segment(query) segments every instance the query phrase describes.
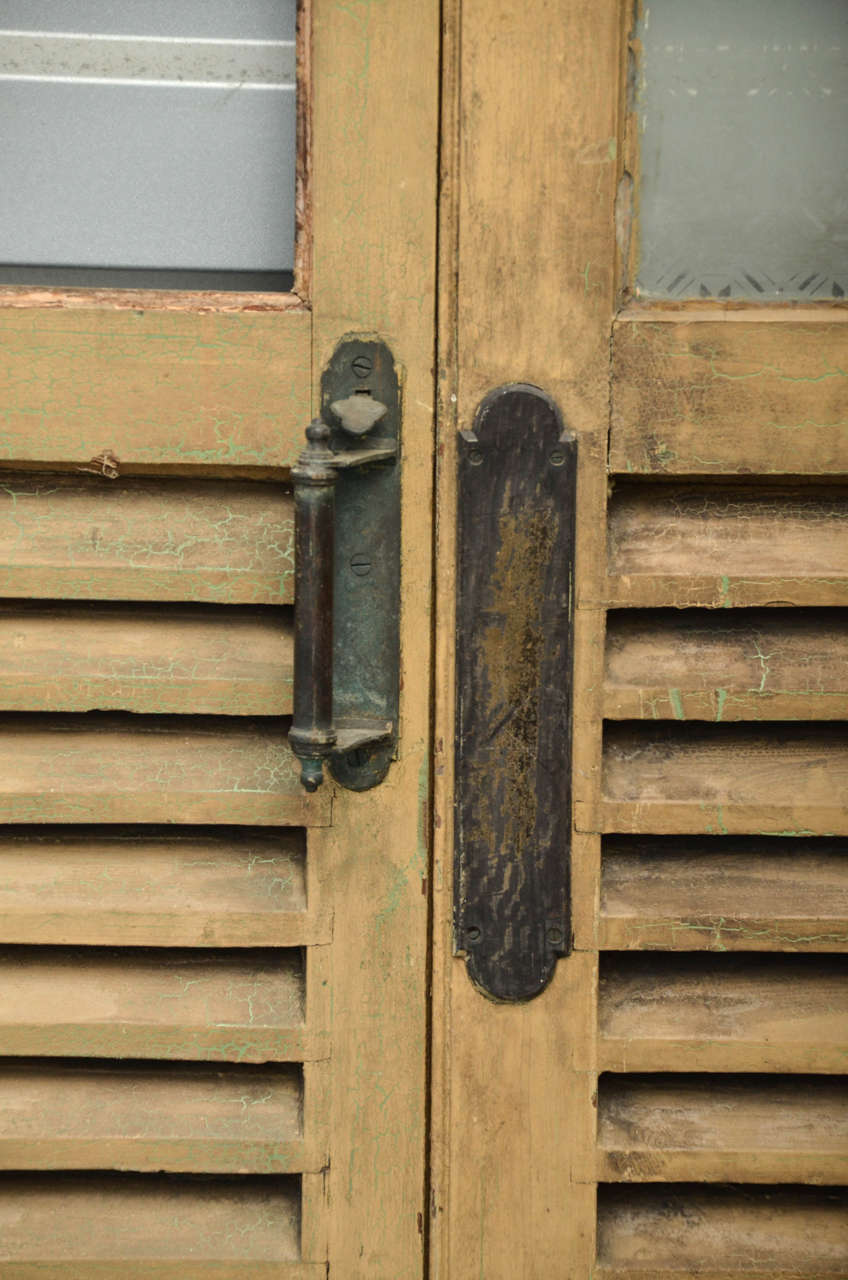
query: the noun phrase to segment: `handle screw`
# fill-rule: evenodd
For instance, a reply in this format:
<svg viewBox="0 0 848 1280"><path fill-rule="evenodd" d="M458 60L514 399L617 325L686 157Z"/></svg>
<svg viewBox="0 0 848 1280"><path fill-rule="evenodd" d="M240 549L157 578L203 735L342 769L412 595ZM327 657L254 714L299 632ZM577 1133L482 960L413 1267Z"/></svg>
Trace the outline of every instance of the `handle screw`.
<svg viewBox="0 0 848 1280"><path fill-rule="evenodd" d="M370 358L364 355L357 355L352 362L351 367L356 376L361 379L365 379L372 370L373 364Z"/></svg>

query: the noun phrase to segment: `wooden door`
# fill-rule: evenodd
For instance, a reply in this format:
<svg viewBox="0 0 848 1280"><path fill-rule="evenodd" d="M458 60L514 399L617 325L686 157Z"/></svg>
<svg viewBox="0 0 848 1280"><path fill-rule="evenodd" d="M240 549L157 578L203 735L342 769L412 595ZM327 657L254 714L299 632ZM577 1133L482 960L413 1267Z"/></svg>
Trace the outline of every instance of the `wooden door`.
<svg viewBox="0 0 848 1280"><path fill-rule="evenodd" d="M0 965L0 1270L4 1276L313 1277L420 1277L425 1143L426 803L428 788L430 542L438 28L437 6L419 1L387 6L315 0L301 9L302 174L297 293L255 295L4 287L0 293L2 413L0 675ZM289 473L316 407L321 371L344 334L377 334L391 347L403 380L403 487L402 728L398 756L380 790L357 795L328 783L313 797L301 789L285 737L291 706L292 518Z"/></svg>
<svg viewBox="0 0 848 1280"><path fill-rule="evenodd" d="M433 1173L433 1275L446 1278L607 1280L848 1275L845 1056L848 1025L846 854L848 519L845 348L848 315L836 289L814 305L700 301L646 305L629 295L627 258L641 189L627 84L640 50L630 34L634 6L613 0L456 0L446 25L441 322L442 411L437 667ZM533 383L554 398L578 443L572 885L573 949L543 993L526 1004L495 1004L472 987L451 933L455 431L469 428L483 396L505 383Z"/></svg>

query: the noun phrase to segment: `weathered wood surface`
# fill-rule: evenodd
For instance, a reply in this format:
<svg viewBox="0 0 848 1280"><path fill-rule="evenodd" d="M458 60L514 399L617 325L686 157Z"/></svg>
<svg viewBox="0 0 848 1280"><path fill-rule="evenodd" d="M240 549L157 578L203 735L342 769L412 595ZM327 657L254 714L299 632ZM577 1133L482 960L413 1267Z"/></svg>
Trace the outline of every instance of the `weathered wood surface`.
<svg viewBox="0 0 848 1280"><path fill-rule="evenodd" d="M848 495L844 489L782 488L675 486L632 482L616 486L609 505L609 565L608 604L636 607L729 607L760 605L845 605L848 601Z"/></svg>
<svg viewBox="0 0 848 1280"><path fill-rule="evenodd" d="M845 360L848 312L831 311L802 323L748 320L734 323L695 320L683 313L677 319L653 324L648 313L621 319L614 328L610 467L613 472L675 474L722 473L762 473L845 474L848 470L848 371Z"/></svg>
<svg viewBox="0 0 848 1280"><path fill-rule="evenodd" d="M598 935L599 947L610 950L644 949L680 951L703 950L801 951L824 952L848 950L848 857L844 845L830 841L747 839L721 837L698 840L666 836L631 841L626 838L604 841Z"/></svg>
<svg viewBox="0 0 848 1280"><path fill-rule="evenodd" d="M841 725L781 726L778 732L738 725L658 726L644 722L636 725L612 723L605 730L601 815L602 831L662 834L726 834L741 833L803 836L848 834L848 811L843 801L848 787L848 732ZM594 829L590 806L583 806L577 822L584 829Z"/></svg>
<svg viewBox="0 0 848 1280"><path fill-rule="evenodd" d="M22 474L0 476L0 595L7 597L181 601L250 604L289 604L293 597L293 515L291 499L282 485L229 481L188 481L181 479L101 479L83 475Z"/></svg>
<svg viewBox="0 0 848 1280"><path fill-rule="evenodd" d="M599 1005L600 1069L614 1071L741 1071L839 1073L848 1069L848 970L840 958L752 956L629 955L602 959Z"/></svg>
<svg viewBox="0 0 848 1280"><path fill-rule="evenodd" d="M282 311L273 303L235 298L205 303L201 294L175 310L175 298L135 293L135 306L116 306L86 291L56 297L48 293L8 290L0 294L0 384L4 389L0 420L0 464L33 461L82 466L107 453L122 467L278 468L291 466L300 451L303 429L310 419L311 314L304 309Z"/></svg>
<svg viewBox="0 0 848 1280"><path fill-rule="evenodd" d="M183 833L179 830L117 833L78 827L47 831L38 828L6 829L0 838L0 943L209 946L300 946L330 939L330 922L318 908L307 911L304 842L298 832L237 829Z"/></svg>
<svg viewBox="0 0 848 1280"><path fill-rule="evenodd" d="M848 719L848 616L841 611L728 612L704 614L614 613L608 616L605 668L604 716L609 719L745 720Z"/></svg>
<svg viewBox="0 0 848 1280"><path fill-rule="evenodd" d="M0 1170L73 1169L275 1174L300 1171L307 1166L302 1124L303 1091L299 1071L294 1067L211 1067L180 1064L156 1065L14 1061L0 1064Z"/></svg>
<svg viewBox="0 0 848 1280"><path fill-rule="evenodd" d="M210 606L139 606L88 605L35 607L5 603L0 606L0 711L58 711L123 710L156 714L287 715L291 713L292 650L290 614L279 611Z"/></svg>
<svg viewBox="0 0 848 1280"><path fill-rule="evenodd" d="M326 789L310 797L300 785L298 768L286 740L287 721L209 718L155 717L136 718L98 713L87 717L23 715L0 717L0 820L6 823L214 823L288 825L327 823L332 801Z"/></svg>
<svg viewBox="0 0 848 1280"><path fill-rule="evenodd" d="M848 1098L843 1082L807 1077L629 1077L603 1076L600 1081L598 1123L598 1177L600 1181L652 1182L675 1181L836 1184L844 1182L848 1160Z"/></svg>
<svg viewBox="0 0 848 1280"><path fill-rule="evenodd" d="M321 1054L320 1040L304 1031L304 972L298 951L214 951L144 950L124 951L90 948L5 948L0 953L0 1052L4 1056L167 1058L245 1062L299 1060Z"/></svg>
<svg viewBox="0 0 848 1280"><path fill-rule="evenodd" d="M4 1276L19 1280L71 1277L87 1280L105 1280L116 1275L161 1280L179 1275L215 1280L244 1276L245 1280L317 1280L326 1273L326 1265L300 1263L297 1181L291 1178L211 1178L207 1180L150 1175L28 1175L0 1183L0 1263Z"/></svg>
<svg viewBox="0 0 848 1280"><path fill-rule="evenodd" d="M602 1189L598 1199L598 1264L592 1272L594 1280L716 1280L824 1280L845 1280L848 1251L848 1199L844 1190L790 1189L617 1187Z"/></svg>

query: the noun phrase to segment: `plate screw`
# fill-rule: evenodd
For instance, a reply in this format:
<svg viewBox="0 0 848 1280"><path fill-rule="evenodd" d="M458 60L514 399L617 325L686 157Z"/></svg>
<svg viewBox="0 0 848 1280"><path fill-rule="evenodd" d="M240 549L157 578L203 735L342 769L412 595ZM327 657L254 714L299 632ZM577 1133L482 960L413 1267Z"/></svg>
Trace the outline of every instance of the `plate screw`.
<svg viewBox="0 0 848 1280"><path fill-rule="evenodd" d="M560 927L554 926L547 929L547 941L550 946L557 947L562 945L564 941L564 935L563 931Z"/></svg>
<svg viewBox="0 0 848 1280"><path fill-rule="evenodd" d="M371 359L365 355L358 355L353 359L351 367L356 376L361 379L365 379L372 370L373 366Z"/></svg>
<svg viewBox="0 0 848 1280"><path fill-rule="evenodd" d="M469 945L475 945L480 941L481 935L481 929L475 925L471 925L466 929L465 936L466 943Z"/></svg>
<svg viewBox="0 0 848 1280"><path fill-rule="evenodd" d="M469 460L472 465L480 465L483 461L483 456L482 451L478 448L473 448L469 453Z"/></svg>
<svg viewBox="0 0 848 1280"><path fill-rule="evenodd" d="M372 567L369 557L363 553L355 553L350 560L350 566L354 574L361 577L367 576L370 572Z"/></svg>
<svg viewBox="0 0 848 1280"><path fill-rule="evenodd" d="M557 466L563 466L565 459L565 455L562 449L554 449L550 454L549 459L552 465Z"/></svg>

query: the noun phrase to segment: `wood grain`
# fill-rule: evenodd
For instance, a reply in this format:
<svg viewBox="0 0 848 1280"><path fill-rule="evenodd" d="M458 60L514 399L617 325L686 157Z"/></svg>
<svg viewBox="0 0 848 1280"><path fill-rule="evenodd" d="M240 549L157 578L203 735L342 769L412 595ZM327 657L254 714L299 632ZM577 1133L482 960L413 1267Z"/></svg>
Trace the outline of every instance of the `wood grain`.
<svg viewBox="0 0 848 1280"><path fill-rule="evenodd" d="M695 1275L700 1280L802 1280L845 1277L848 1252L848 1204L843 1190L700 1188L686 1186L671 1188L632 1187L604 1188L599 1197L598 1263L592 1274L598 1280L688 1280Z"/></svg>
<svg viewBox="0 0 848 1280"><path fill-rule="evenodd" d="M647 316L619 320L614 329L612 418L609 467L614 472L671 474L728 473L843 474L848 471L848 378L844 356L847 329L829 313L797 324L788 313L782 323L759 323L753 318L734 324L694 319L684 313L675 320L653 324Z"/></svg>
<svg viewBox="0 0 848 1280"><path fill-rule="evenodd" d="M303 1094L299 1070L294 1067L220 1067L103 1062L32 1062L27 1060L0 1063L0 1170L71 1169L273 1174L300 1171L308 1166L301 1121Z"/></svg>
<svg viewBox="0 0 848 1280"><path fill-rule="evenodd" d="M738 725L680 726L612 724L605 731L602 815L603 830L653 833L708 834L758 833L797 836L848 834L848 818L842 798L848 785L848 733L842 726L822 725L814 727L783 725L775 732ZM585 807L577 819L581 826L588 819Z"/></svg>
<svg viewBox="0 0 848 1280"><path fill-rule="evenodd" d="M609 565L608 604L635 607L693 607L725 608L758 605L843 605L848 603L848 497L843 489L677 486L633 482L616 486L609 505Z"/></svg>
<svg viewBox="0 0 848 1280"><path fill-rule="evenodd" d="M180 829L141 831L37 827L26 829L7 828L0 837L0 941L7 943L209 946L300 946L330 939L330 922L315 901L307 912L305 852L301 832L227 828L182 833Z"/></svg>
<svg viewBox="0 0 848 1280"><path fill-rule="evenodd" d="M656 836L642 839L612 838L604 842L598 939L599 947L610 950L821 951L848 951L848 858L841 842L723 837L700 839Z"/></svg>
<svg viewBox="0 0 848 1280"><path fill-rule="evenodd" d="M261 604L290 603L293 597L293 513L290 497L281 485L172 479L119 479L22 473L0 477L0 592L3 596L87 600L106 599Z"/></svg>
<svg viewBox="0 0 848 1280"><path fill-rule="evenodd" d="M844 1082L801 1076L774 1078L763 1077L609 1076L600 1078L598 1123L599 1181L653 1182L660 1181L837 1184L844 1181L848 1159L848 1095Z"/></svg>
<svg viewBox="0 0 848 1280"><path fill-rule="evenodd" d="M742 614L726 610L717 613L615 612L608 617L605 662L604 716L609 719L746 720L835 720L848 718L848 617L841 611L746 611Z"/></svg>
<svg viewBox="0 0 848 1280"><path fill-rule="evenodd" d="M663 956L629 954L602 957L599 1005L599 1058L602 1069L617 1071L740 1071L840 1073L848 1068L848 970L837 956L827 960L819 957Z"/></svg>
<svg viewBox="0 0 848 1280"><path fill-rule="evenodd" d="M3 994L0 1000L0 1051L5 1056L160 1058L246 1062L299 1060L321 1054L320 1041L304 1033L304 978L302 962L297 951L124 951L94 948L15 948L0 950L0 974Z"/></svg>
<svg viewBox="0 0 848 1280"><path fill-rule="evenodd" d="M0 818L6 823L218 823L291 825L328 822L331 800L326 791L309 797L300 785L297 764L286 741L287 721L209 718L147 717L143 719L95 713L88 717L14 716L0 717Z"/></svg>
<svg viewBox="0 0 848 1280"><path fill-rule="evenodd" d="M0 301L0 384L4 389L0 439L0 465L34 461L84 467L105 451L116 457L120 468L164 466L186 469L281 468L291 466L301 448L302 433L310 418L311 315L304 308L280 310L277 302L245 297L221 301L196 296L177 311L170 296L129 295L136 305L117 307L84 290L69 298L40 292L6 291Z"/></svg>
<svg viewBox="0 0 848 1280"><path fill-rule="evenodd" d="M158 1176L118 1175L29 1175L0 1180L0 1261L7 1277L74 1275L81 1278L121 1275L166 1277L182 1273L205 1278L233 1276L280 1277L284 1280L318 1280L319 1269L299 1267L297 1181L289 1178L212 1178L205 1180Z"/></svg>
<svg viewBox="0 0 848 1280"><path fill-rule="evenodd" d="M62 711L121 710L153 714L290 715L291 711L292 654L291 617L287 612L216 606L104 605L46 606L0 603L0 711Z"/></svg>

